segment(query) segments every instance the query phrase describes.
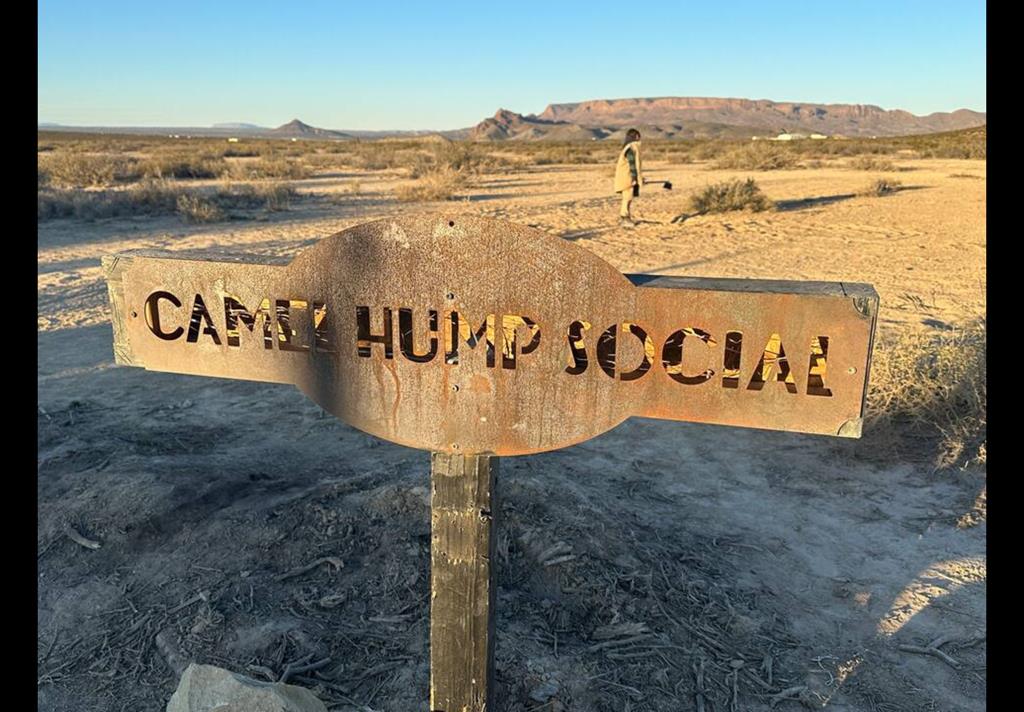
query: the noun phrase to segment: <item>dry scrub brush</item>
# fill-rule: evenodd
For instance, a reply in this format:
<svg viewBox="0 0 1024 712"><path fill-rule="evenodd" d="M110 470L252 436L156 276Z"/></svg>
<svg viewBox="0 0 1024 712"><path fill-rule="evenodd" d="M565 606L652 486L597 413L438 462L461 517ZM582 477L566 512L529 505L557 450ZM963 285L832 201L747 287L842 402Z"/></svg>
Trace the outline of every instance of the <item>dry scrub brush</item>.
<svg viewBox="0 0 1024 712"><path fill-rule="evenodd" d="M928 458L936 469L984 464L986 460L987 401L986 384L986 326L983 319L939 333L886 333L876 342L871 370L864 441L858 450L873 457L889 460L892 456L914 459Z"/></svg>
<svg viewBox="0 0 1024 712"><path fill-rule="evenodd" d="M301 179L311 176L310 167L300 160L283 157L264 157L257 160L233 163L225 175L235 180Z"/></svg>
<svg viewBox="0 0 1024 712"><path fill-rule="evenodd" d="M177 200L177 213L189 222L198 223L216 222L231 218L231 210L262 209L271 212L285 211L298 194L292 186L273 183L253 186L246 184L222 187L209 194L196 192L182 193Z"/></svg>
<svg viewBox="0 0 1024 712"><path fill-rule="evenodd" d="M880 197L893 194L902 189L902 183L897 180L882 178L878 178L861 191L859 195L870 197Z"/></svg>
<svg viewBox="0 0 1024 712"><path fill-rule="evenodd" d="M37 218L41 221L59 218L74 218L86 220L130 216L151 216L177 214L189 222L214 222L235 217L234 210L258 210L273 211L286 210L299 194L288 184L240 185L221 185L209 190L196 189L188 190L169 180L148 179L119 190L79 190L45 189L39 191L37 199Z"/></svg>
<svg viewBox="0 0 1024 712"><path fill-rule="evenodd" d="M745 180L736 179L710 185L691 195L689 199L689 208L698 214L715 213L746 210L761 211L772 209L775 204L767 198L753 179L749 178Z"/></svg>
<svg viewBox="0 0 1024 712"><path fill-rule="evenodd" d="M559 164L582 165L606 163L612 163L616 158L616 150L620 147L616 144L610 147L606 144L596 146L591 143L575 143L573 144L525 144L532 148L536 147L535 151L522 151L527 162L537 165L552 165Z"/></svg>
<svg viewBox="0 0 1024 712"><path fill-rule="evenodd" d="M512 165L512 161L502 156L492 155L488 146L466 142L437 142L427 145L426 149L412 154L407 167L409 176L415 179L412 183L400 186L395 190L397 199L403 202L425 202L447 200L468 186L472 178L484 172L500 169Z"/></svg>
<svg viewBox="0 0 1024 712"><path fill-rule="evenodd" d="M754 170L761 171L800 168L797 153L789 147L784 147L761 141L757 141L732 151L722 156L715 162L713 167L717 169L736 170Z"/></svg>
<svg viewBox="0 0 1024 712"><path fill-rule="evenodd" d="M228 171L228 164L221 156L204 153L193 153L181 151L169 153L163 153L152 157L142 162L142 174L146 177L160 179L210 179L220 177Z"/></svg>
<svg viewBox="0 0 1024 712"><path fill-rule="evenodd" d="M53 186L59 188L102 187L125 181L137 179L140 174L135 160L120 156L84 154L61 151L53 151L37 157L38 186Z"/></svg>
<svg viewBox="0 0 1024 712"><path fill-rule="evenodd" d="M890 159L869 155L862 155L854 158L847 164L850 168L858 170L883 171L893 171L897 170L895 163Z"/></svg>

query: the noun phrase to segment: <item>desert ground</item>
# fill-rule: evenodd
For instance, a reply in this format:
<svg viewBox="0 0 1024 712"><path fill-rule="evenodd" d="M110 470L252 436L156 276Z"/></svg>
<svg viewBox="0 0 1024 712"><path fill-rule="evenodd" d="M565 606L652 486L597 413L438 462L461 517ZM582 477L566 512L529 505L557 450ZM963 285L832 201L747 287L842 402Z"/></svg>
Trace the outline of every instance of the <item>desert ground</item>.
<svg viewBox="0 0 1024 712"><path fill-rule="evenodd" d="M294 190L283 209L241 208L203 222L188 222L183 212L40 218L38 232L38 689L40 710L162 710L188 660L216 664L261 680L277 680L293 665L330 661L287 680L312 689L332 710L394 712L428 709L429 456L366 435L335 420L292 387L157 373L115 366L101 256L137 248L221 250L286 257L345 227L383 217L425 211L491 216L541 228L594 252L625 273L870 282L882 299L868 421L861 441L638 419L573 448L501 462L496 663L498 710L509 712L691 710L985 710L986 495L983 430L957 431L971 404L947 399L967 379L985 314L986 161L896 154L878 170L852 168L842 156L783 170L742 170L655 152L643 164L648 179L670 179L675 189L645 188L636 205L639 226L619 228L610 164L512 162L478 167L442 201L401 193L419 179L406 167L319 166L287 182ZM777 209L703 214L669 222L688 211L688 196L710 184L752 176ZM863 193L879 177L899 180L902 189L883 196ZM219 179L196 178L189 190L214 190Z"/></svg>

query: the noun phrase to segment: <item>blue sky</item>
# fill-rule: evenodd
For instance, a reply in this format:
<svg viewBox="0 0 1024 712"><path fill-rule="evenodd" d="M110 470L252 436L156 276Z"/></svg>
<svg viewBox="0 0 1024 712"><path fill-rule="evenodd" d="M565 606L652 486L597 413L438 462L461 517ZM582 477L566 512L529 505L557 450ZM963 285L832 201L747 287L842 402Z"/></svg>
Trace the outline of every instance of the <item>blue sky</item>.
<svg viewBox="0 0 1024 712"><path fill-rule="evenodd" d="M986 111L985 4L979 1L902 2L898 0L801 3L739 2L588 3L509 1L394 3L381 1L205 2L168 3L43 0L39 1L38 120L77 125L200 126L239 120L273 127L297 117L313 125L339 129L449 129L470 126L502 107L523 113L538 113L549 103L646 96L713 96L812 102L873 104L920 114L964 108Z"/></svg>

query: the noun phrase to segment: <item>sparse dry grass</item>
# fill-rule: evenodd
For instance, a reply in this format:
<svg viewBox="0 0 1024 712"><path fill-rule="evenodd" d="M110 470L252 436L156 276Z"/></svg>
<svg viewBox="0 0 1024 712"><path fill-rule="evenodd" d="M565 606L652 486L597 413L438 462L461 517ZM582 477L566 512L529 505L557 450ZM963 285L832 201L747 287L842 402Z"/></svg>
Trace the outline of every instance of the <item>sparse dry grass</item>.
<svg viewBox="0 0 1024 712"><path fill-rule="evenodd" d="M757 211L769 210L774 207L774 203L767 198L751 177L745 180L731 180L707 186L689 197L689 208L699 214L746 210Z"/></svg>
<svg viewBox="0 0 1024 712"><path fill-rule="evenodd" d="M400 202L431 202L451 199L456 193L466 185L466 177L464 173L448 167L440 167L425 173L411 183L400 186L395 191L396 197Z"/></svg>
<svg viewBox="0 0 1024 712"><path fill-rule="evenodd" d="M930 458L936 468L963 467L986 462L987 419L986 326L983 320L938 333L889 332L876 341L872 363L866 422L862 451L876 457Z"/></svg>

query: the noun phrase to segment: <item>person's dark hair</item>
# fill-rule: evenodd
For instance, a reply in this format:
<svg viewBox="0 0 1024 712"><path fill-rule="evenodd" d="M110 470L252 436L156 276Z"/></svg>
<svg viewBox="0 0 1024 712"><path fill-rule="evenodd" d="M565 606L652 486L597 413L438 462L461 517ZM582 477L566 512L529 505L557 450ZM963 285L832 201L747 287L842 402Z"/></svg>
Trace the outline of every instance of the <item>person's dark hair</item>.
<svg viewBox="0 0 1024 712"><path fill-rule="evenodd" d="M625 136L624 145L641 139L640 133L636 128L632 128L627 131Z"/></svg>

